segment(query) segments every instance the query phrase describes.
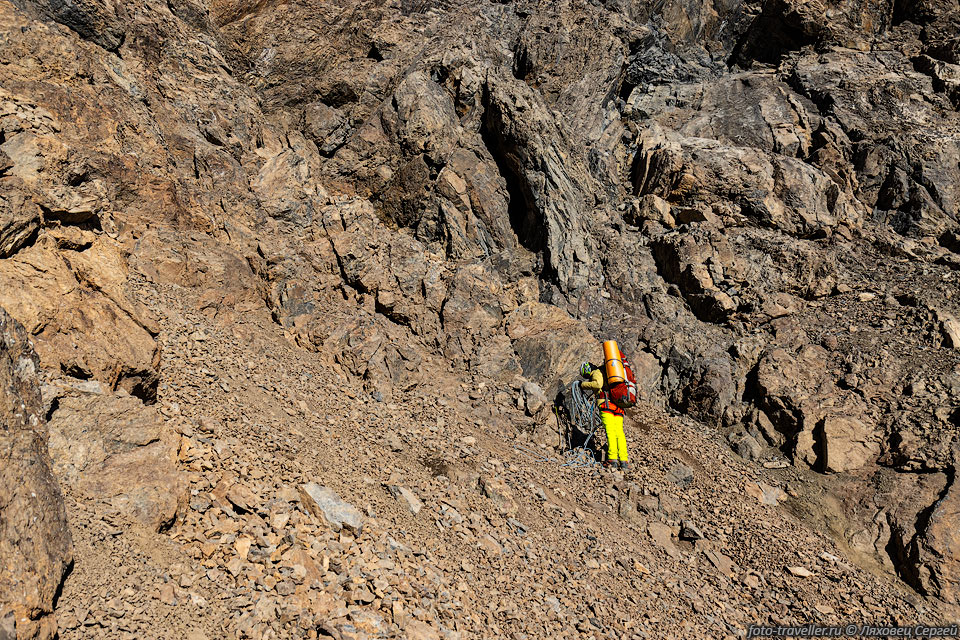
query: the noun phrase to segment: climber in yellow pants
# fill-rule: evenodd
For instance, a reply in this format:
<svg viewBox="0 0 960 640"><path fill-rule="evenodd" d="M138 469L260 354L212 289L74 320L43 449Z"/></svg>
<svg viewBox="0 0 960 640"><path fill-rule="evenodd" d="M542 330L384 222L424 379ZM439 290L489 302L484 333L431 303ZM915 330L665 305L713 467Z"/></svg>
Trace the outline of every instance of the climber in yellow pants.
<svg viewBox="0 0 960 640"><path fill-rule="evenodd" d="M608 463L614 465L618 465L623 469L628 469L628 456L624 428L624 419L623 410L621 410L619 415L605 410L601 408L601 417L606 433L608 444Z"/></svg>
<svg viewBox="0 0 960 640"><path fill-rule="evenodd" d="M585 361L581 366L581 376L590 380L580 383L582 389L594 391L597 397L598 408L601 412L601 417L606 433L608 444L608 454L606 465L628 469L628 455L624 430L624 410L617 406L609 400L604 390L605 386L603 370Z"/></svg>

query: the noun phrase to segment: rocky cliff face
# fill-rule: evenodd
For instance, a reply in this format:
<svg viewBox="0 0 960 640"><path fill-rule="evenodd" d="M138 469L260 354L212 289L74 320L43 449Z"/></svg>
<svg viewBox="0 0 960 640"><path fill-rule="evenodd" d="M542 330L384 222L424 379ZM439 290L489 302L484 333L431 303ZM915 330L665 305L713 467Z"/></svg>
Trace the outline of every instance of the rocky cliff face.
<svg viewBox="0 0 960 640"><path fill-rule="evenodd" d="M265 308L290 341L327 361L364 402L389 402L436 383L440 371L474 391L480 416L509 401L527 413L512 419L541 442L552 441L542 395L552 398L580 360L595 355L601 338L616 337L637 365L648 402L699 420L755 465L808 472L792 491L792 508L875 570L893 572L921 594L957 605L960 564L953 532L960 372L960 310L955 295L960 265L960 40L957 2L578 2L250 2L178 0L165 4L15 0L0 7L0 304L27 328L59 394L49 409L58 436L54 463L62 479L88 469L81 501L100 490L154 531L183 515L182 481L166 462L160 475L175 499L109 485L113 457L76 458L69 448L85 415L96 427L98 447L147 447L115 460L173 459L177 441L152 408L175 381L163 379L165 327L175 325L174 299L196 297L196 311L225 327ZM834 521L818 488L823 480L845 516ZM118 424L119 406L128 404L137 418Z"/></svg>
<svg viewBox="0 0 960 640"><path fill-rule="evenodd" d="M5 312L0 311L0 450L0 561L0 631L10 638L53 638L58 628L53 613L56 593L72 559L72 545L60 489L52 471L50 458L47 452L47 432L42 406L39 379L39 362L22 327Z"/></svg>
<svg viewBox="0 0 960 640"><path fill-rule="evenodd" d="M265 8L254 16L211 7L211 17L269 116L317 145L322 183L370 202L370 210L352 228L363 231L367 248L331 241L347 286L381 317L441 343L440 354L474 373L494 359L554 392L561 368L538 366L550 348L509 331L527 305L547 305L571 316L595 336L616 335L631 353L649 353L650 385L670 407L717 425L753 457L781 454L802 467L865 478L886 469L900 470L905 492L925 472L951 477L957 358L951 337L956 260L958 120L953 87L950 30L959 15L949 2L910 9L878 5L771 2L722 7L695 3L637 8L570 3L358 8L321 17L308 5ZM895 517L882 507L862 519L888 523L863 537L915 587L953 602L955 596L939 560L921 560L927 524L916 512ZM314 323L307 308L318 303L297 293L276 306L281 323ZM434 255L440 271L408 266L410 252ZM291 268L265 275L274 287L308 270ZM464 268L486 285L463 296ZM529 296L504 305L499 283ZM353 371L376 380L390 378L387 371ZM923 509L933 509L941 494L927 492ZM900 442L917 442L907 464ZM303 31L323 22L324 34L306 37ZM423 309L429 320L402 309L404 305Z"/></svg>

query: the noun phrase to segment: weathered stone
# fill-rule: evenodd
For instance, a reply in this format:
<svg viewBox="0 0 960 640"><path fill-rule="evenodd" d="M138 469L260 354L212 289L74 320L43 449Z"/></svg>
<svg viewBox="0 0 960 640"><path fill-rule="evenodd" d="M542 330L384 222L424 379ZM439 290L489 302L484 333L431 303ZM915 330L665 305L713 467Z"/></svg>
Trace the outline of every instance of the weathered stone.
<svg viewBox="0 0 960 640"><path fill-rule="evenodd" d="M680 551L673 542L670 527L660 523L652 522L647 526L647 531L652 540L672 557L679 557Z"/></svg>
<svg viewBox="0 0 960 640"><path fill-rule="evenodd" d="M705 555L711 564L722 574L728 577L734 577L734 568L735 566L732 560L724 554L716 551L709 550L705 552Z"/></svg>
<svg viewBox="0 0 960 640"><path fill-rule="evenodd" d="M257 495L244 485L239 483L234 483L226 492L225 497L235 506L244 511L252 511L258 502Z"/></svg>
<svg viewBox="0 0 960 640"><path fill-rule="evenodd" d="M437 471L448 478L453 483L470 489L476 490L479 484L482 475L470 464L462 461L450 462L452 461L445 461L438 465Z"/></svg>
<svg viewBox="0 0 960 640"><path fill-rule="evenodd" d="M688 520L684 520L681 524L681 530L679 536L680 540L687 540L691 541L704 539L705 537L696 524Z"/></svg>
<svg viewBox="0 0 960 640"><path fill-rule="evenodd" d="M495 503L500 510L509 515L515 515L519 508L512 492L502 480L498 478L487 476L481 476L479 482L482 493Z"/></svg>
<svg viewBox="0 0 960 640"><path fill-rule="evenodd" d="M507 333L513 341L524 375L544 389L548 398L556 394L566 377L577 371L580 363L585 360L596 359L598 353L602 353L599 342L589 333L584 325L556 307L536 302L523 305L507 317Z"/></svg>
<svg viewBox="0 0 960 640"><path fill-rule="evenodd" d="M956 349L960 349L960 321L952 317L941 317L941 328L944 338L945 346Z"/></svg>
<svg viewBox="0 0 960 640"><path fill-rule="evenodd" d="M946 602L953 604L960 602L960 538L958 534L957 523L960 516L960 494L954 481L948 488L943 496L932 505L928 522L924 531L918 531L919 536L918 545L919 556L913 569L916 573L916 580L922 589Z"/></svg>
<svg viewBox="0 0 960 640"><path fill-rule="evenodd" d="M391 485L387 485L388 490L411 514L416 515L420 512L423 507L423 502L409 489L403 486Z"/></svg>
<svg viewBox="0 0 960 640"><path fill-rule="evenodd" d="M37 232L40 222L40 210L23 192L14 189L0 190L0 258L5 258L17 252ZM0 150L0 164L5 156ZM0 176L4 172L0 167Z"/></svg>
<svg viewBox="0 0 960 640"><path fill-rule="evenodd" d="M694 480L694 471L688 466L681 463L677 463L668 471L667 478L672 483L682 486L687 486Z"/></svg>
<svg viewBox="0 0 960 640"><path fill-rule="evenodd" d="M524 406L528 415L536 415L548 402L547 397L542 388L535 383L528 381L523 384L522 389L524 400Z"/></svg>
<svg viewBox="0 0 960 640"><path fill-rule="evenodd" d="M875 461L880 451L880 446L875 437L874 429L855 417L843 416L828 416L823 421L822 425L825 453L825 470L833 472L842 472L857 469Z"/></svg>
<svg viewBox="0 0 960 640"><path fill-rule="evenodd" d="M668 228L673 227L676 223L674 217L671 212L671 207L669 203L661 198L653 194L648 194L632 202L630 209L626 212L624 217L627 222L638 226L646 220L651 220L659 223Z"/></svg>
<svg viewBox="0 0 960 640"><path fill-rule="evenodd" d="M780 501L786 497L782 490L778 487L773 487L762 482L757 483L751 482L747 482L744 486L744 492L757 500L759 503L772 506L776 506Z"/></svg>
<svg viewBox="0 0 960 640"><path fill-rule="evenodd" d="M740 437L733 440L732 445L737 454L748 460L758 460L762 454L762 447L752 435L745 434Z"/></svg>
<svg viewBox="0 0 960 640"><path fill-rule="evenodd" d="M38 352L45 366L67 372L79 377L91 377L111 387L121 386L129 392L149 400L154 397L157 380L158 351L156 343L146 326L156 329L139 307L131 302L125 292L125 264L116 247L98 246L68 257L60 254L48 241L25 249L9 260L0 262L0 299L36 338ZM92 288L80 283L94 283Z"/></svg>
<svg viewBox="0 0 960 640"><path fill-rule="evenodd" d="M437 631L427 624L421 621L416 620L412 620L404 627L404 632L408 640L440 640L441 636Z"/></svg>
<svg viewBox="0 0 960 640"><path fill-rule="evenodd" d="M363 529L363 517L359 510L351 504L342 500L336 492L326 487L310 482L299 486L300 498L304 506L316 517L328 523L334 531L340 531L343 527L357 534Z"/></svg>

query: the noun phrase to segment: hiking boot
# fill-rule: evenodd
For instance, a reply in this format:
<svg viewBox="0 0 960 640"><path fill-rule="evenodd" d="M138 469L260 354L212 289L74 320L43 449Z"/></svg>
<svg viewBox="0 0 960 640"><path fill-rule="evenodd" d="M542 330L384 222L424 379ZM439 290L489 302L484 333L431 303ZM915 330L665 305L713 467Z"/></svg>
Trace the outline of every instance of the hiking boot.
<svg viewBox="0 0 960 640"><path fill-rule="evenodd" d="M630 468L629 463L626 461L619 461L619 468L625 472L629 470Z"/></svg>

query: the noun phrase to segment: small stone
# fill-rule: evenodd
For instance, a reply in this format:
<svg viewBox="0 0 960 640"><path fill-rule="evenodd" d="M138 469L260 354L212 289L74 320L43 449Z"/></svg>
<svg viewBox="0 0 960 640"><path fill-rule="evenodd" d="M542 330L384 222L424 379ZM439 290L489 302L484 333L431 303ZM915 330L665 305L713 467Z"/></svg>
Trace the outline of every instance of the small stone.
<svg viewBox="0 0 960 640"><path fill-rule="evenodd" d="M511 515L516 514L519 509L519 507L514 499L511 491L501 479L487 476L480 477L480 485L483 492L490 499L504 512Z"/></svg>
<svg viewBox="0 0 960 640"><path fill-rule="evenodd" d="M705 537L699 528L690 520L683 520L679 537L682 540L692 541L697 540L704 539Z"/></svg>
<svg viewBox="0 0 960 640"><path fill-rule="evenodd" d="M706 551L704 554L713 566L717 568L722 574L732 578L734 574L734 563L729 557L719 552L710 550L712 551Z"/></svg>
<svg viewBox="0 0 960 640"><path fill-rule="evenodd" d="M404 450L405 446L402 440L399 435L395 432L391 432L386 436L385 441L390 450L394 452L401 452Z"/></svg>
<svg viewBox="0 0 960 640"><path fill-rule="evenodd" d="M651 539L666 551L670 556L675 557L681 554L672 541L671 528L661 523L650 523L647 529Z"/></svg>
<svg viewBox="0 0 960 640"><path fill-rule="evenodd" d="M488 535L484 535L478 539L477 544L487 555L494 556L501 554L503 551L501 547L495 539Z"/></svg>
<svg viewBox="0 0 960 640"><path fill-rule="evenodd" d="M236 539L234 543L234 547L239 558L246 560L253 541L252 539L246 536L241 536Z"/></svg>
<svg viewBox="0 0 960 640"><path fill-rule="evenodd" d="M813 576L814 574L806 568L797 566L799 567L787 567L787 571L792 575L803 578L808 578Z"/></svg>
<svg viewBox="0 0 960 640"><path fill-rule="evenodd" d="M746 435L738 439L733 443L733 447L738 455L747 460L756 460L760 458L763 452L761 444L751 435Z"/></svg>
<svg viewBox="0 0 960 640"><path fill-rule="evenodd" d="M391 495L397 499L411 514L416 515L420 512L423 507L423 502L410 490L405 487L393 485L388 485L387 488Z"/></svg>
<svg viewBox="0 0 960 640"><path fill-rule="evenodd" d="M177 604L174 587L171 583L167 583L160 586L157 596L158 598L164 605L173 606Z"/></svg>
<svg viewBox="0 0 960 640"><path fill-rule="evenodd" d="M277 531L281 531L286 526L289 521L291 517L289 513L278 513L271 516L270 520L270 524L273 529Z"/></svg>
<svg viewBox="0 0 960 640"><path fill-rule="evenodd" d="M406 620L406 616L403 605L399 600L394 600L392 607L392 615L394 623L401 628L405 626Z"/></svg>
<svg viewBox="0 0 960 640"><path fill-rule="evenodd" d="M527 414L531 416L535 415L542 408L549 402L548 398L542 388L534 382L527 381L522 385L523 401Z"/></svg>
<svg viewBox="0 0 960 640"><path fill-rule="evenodd" d="M244 563L244 561L238 557L234 557L226 565L231 574L235 577L239 574Z"/></svg>
<svg viewBox="0 0 960 640"><path fill-rule="evenodd" d="M514 518L508 518L507 523L513 530L516 534L521 536L526 534L527 528L524 524Z"/></svg>
<svg viewBox="0 0 960 640"><path fill-rule="evenodd" d="M694 478L694 471L688 466L681 463L676 463L669 471L666 476L667 480L673 483L684 487L690 484Z"/></svg>
<svg viewBox="0 0 960 640"><path fill-rule="evenodd" d="M371 603L375 600L375 596L369 589L363 586L354 589L348 592L348 599L354 602L365 604Z"/></svg>
<svg viewBox="0 0 960 640"><path fill-rule="evenodd" d="M438 632L424 622L413 620L408 623L404 629L406 640L440 640L440 636Z"/></svg>
<svg viewBox="0 0 960 640"><path fill-rule="evenodd" d="M786 497L783 491L778 487L773 487L764 483L747 482L744 486L744 492L754 498L762 504L766 505L775 506Z"/></svg>
<svg viewBox="0 0 960 640"><path fill-rule="evenodd" d="M234 505L240 509L246 511L252 511L258 501L258 497L248 488L241 484L237 483L230 487L226 494L226 498Z"/></svg>

